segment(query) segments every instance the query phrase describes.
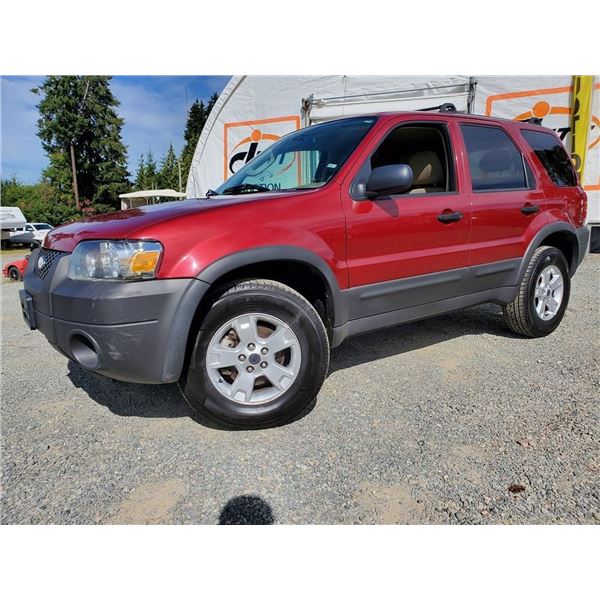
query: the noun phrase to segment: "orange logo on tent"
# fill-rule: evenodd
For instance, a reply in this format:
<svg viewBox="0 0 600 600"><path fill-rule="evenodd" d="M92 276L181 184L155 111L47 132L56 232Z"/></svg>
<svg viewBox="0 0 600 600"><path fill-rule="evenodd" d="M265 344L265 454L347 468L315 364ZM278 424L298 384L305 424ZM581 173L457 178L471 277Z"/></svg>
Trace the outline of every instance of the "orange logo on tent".
<svg viewBox="0 0 600 600"><path fill-rule="evenodd" d="M546 101L539 101L529 110L513 118L514 121L522 121L532 117L543 119L549 115L561 114L566 115L571 115L571 107L552 106ZM558 131L562 141L569 131L570 127L566 127L558 129ZM600 143L600 131L589 145L588 150ZM600 119L592 114L592 130L600 126Z"/></svg>
<svg viewBox="0 0 600 600"><path fill-rule="evenodd" d="M224 125L224 180L261 152L261 142L268 142L272 143L280 139L285 133L300 128L300 116L287 116L267 119L226 123ZM250 133L237 142L230 141L231 134L237 132L236 128L250 128ZM287 171L293 164L295 159L292 155L290 160L280 166L279 172ZM274 124L277 129L273 132L265 131L265 129L273 128ZM286 127L286 123L293 126L292 128ZM229 149L232 143L234 143L233 148Z"/></svg>

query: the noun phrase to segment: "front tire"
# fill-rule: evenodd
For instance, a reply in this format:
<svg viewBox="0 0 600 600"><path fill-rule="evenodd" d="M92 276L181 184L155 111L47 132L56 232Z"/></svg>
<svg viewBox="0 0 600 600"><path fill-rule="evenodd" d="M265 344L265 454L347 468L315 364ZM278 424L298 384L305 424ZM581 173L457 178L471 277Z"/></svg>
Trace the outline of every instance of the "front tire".
<svg viewBox="0 0 600 600"><path fill-rule="evenodd" d="M180 389L191 407L214 426L236 429L259 428L280 425L294 418L308 406L320 390L329 366L329 343L325 327L315 308L302 296L293 289L278 282L267 280L252 280L237 283L223 293L211 307L197 332L189 362L180 381Z"/></svg>
<svg viewBox="0 0 600 600"><path fill-rule="evenodd" d="M517 295L513 301L502 308L508 327L517 334L532 338L547 336L556 329L562 320L567 307L570 295L570 279L568 265L563 253L555 247L543 246L536 250L531 259L519 288Z"/></svg>

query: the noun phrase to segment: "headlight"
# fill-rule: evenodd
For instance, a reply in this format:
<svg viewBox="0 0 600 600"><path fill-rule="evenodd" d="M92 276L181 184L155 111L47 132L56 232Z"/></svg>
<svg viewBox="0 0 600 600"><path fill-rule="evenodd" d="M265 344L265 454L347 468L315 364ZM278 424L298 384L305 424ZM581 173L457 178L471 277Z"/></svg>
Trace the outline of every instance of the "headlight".
<svg viewBox="0 0 600 600"><path fill-rule="evenodd" d="M85 241L78 244L71 255L69 263L68 278L76 280L137 280L154 278L163 250L162 245L157 242L135 241Z"/></svg>

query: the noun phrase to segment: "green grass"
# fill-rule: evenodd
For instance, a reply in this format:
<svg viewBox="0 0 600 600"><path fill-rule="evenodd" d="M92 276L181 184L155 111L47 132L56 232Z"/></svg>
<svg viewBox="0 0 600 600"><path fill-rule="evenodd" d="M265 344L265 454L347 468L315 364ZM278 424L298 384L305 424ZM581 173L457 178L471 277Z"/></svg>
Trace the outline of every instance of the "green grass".
<svg viewBox="0 0 600 600"><path fill-rule="evenodd" d="M29 246L24 246L20 247L13 248L0 250L0 257L23 256L31 252Z"/></svg>

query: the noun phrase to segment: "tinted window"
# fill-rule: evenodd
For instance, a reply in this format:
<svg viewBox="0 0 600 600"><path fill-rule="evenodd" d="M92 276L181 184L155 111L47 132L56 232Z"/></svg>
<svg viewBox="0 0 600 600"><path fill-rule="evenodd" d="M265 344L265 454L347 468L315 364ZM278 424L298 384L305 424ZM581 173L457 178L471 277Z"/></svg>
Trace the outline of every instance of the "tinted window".
<svg viewBox="0 0 600 600"><path fill-rule="evenodd" d="M502 129L494 127L471 125L461 125L469 161L473 190L480 191L503 189L519 189L527 187L522 157L521 153L509 137Z"/></svg>
<svg viewBox="0 0 600 600"><path fill-rule="evenodd" d="M528 186L531 190L536 188L536 180L528 161L525 158L524 161Z"/></svg>
<svg viewBox="0 0 600 600"><path fill-rule="evenodd" d="M557 186L576 186L577 182L576 175L571 161L564 147L556 137L547 133L529 130L522 130L522 135L534 151L552 180Z"/></svg>

